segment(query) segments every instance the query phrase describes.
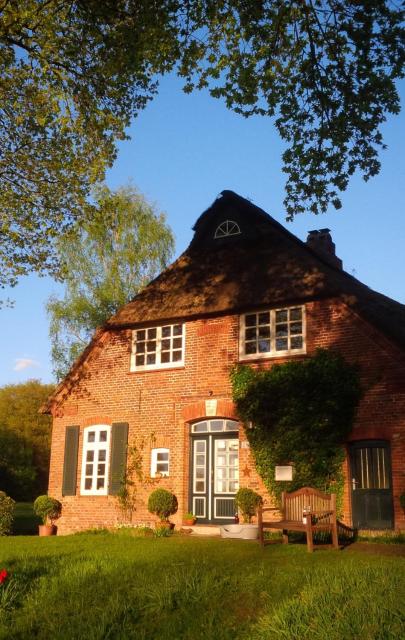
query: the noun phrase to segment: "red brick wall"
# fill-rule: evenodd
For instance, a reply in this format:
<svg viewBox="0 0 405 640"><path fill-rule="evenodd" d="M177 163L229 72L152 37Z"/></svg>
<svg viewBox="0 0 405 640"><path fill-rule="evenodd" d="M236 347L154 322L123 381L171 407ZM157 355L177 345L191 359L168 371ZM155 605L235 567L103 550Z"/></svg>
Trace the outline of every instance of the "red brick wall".
<svg viewBox="0 0 405 640"><path fill-rule="evenodd" d="M63 515L58 524L60 534L91 527L110 526L124 520L114 496L80 496L80 482L83 429L90 424L129 422L129 444L143 445L144 474L147 478L150 470L150 450L154 447L170 447L170 476L148 484L139 490L139 503L132 521L151 524L155 519L147 511L146 504L148 495L155 484L172 490L178 497L179 511L172 519L179 524L184 512L188 510L189 421L205 418L205 400L217 399L217 416L234 418L235 414L230 395L229 371L238 358L239 318L234 315L220 318L187 322L185 367L135 373L129 373L131 331L113 332L103 336L99 346L92 351L72 388L54 409L54 420L49 487L49 494L63 501ZM361 319L339 301L322 301L307 304L307 351L309 355L318 347L335 347L349 360L360 364L365 392L352 436L353 440L380 438L390 441L392 450L393 484L396 528L405 528L405 516L399 505L399 496L405 489L405 416L404 355L369 324ZM80 424L77 487L77 496L61 497L65 426ZM249 486L265 495L263 484L255 471L249 450L240 448L240 481L242 486ZM350 492L347 484L344 508L345 521L351 524ZM259 361L258 366L272 366L277 360Z"/></svg>

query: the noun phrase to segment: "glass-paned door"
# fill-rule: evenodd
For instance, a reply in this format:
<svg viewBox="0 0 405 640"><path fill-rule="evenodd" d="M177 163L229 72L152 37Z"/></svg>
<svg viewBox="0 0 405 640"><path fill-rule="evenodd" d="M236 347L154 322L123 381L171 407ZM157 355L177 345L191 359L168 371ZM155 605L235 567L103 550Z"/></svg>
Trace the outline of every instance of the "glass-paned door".
<svg viewBox="0 0 405 640"><path fill-rule="evenodd" d="M381 529L393 527L393 510L391 480L391 460L389 444L383 441L363 441L352 444L350 450L352 497L352 515L354 527L364 529Z"/></svg>
<svg viewBox="0 0 405 640"><path fill-rule="evenodd" d="M215 419L211 421L205 421L192 426L191 435L190 484L190 509L197 517L199 523L228 523L233 520L235 512L235 504L234 497L239 487L239 440L237 436L238 426L236 422ZM233 426L233 432L229 431Z"/></svg>

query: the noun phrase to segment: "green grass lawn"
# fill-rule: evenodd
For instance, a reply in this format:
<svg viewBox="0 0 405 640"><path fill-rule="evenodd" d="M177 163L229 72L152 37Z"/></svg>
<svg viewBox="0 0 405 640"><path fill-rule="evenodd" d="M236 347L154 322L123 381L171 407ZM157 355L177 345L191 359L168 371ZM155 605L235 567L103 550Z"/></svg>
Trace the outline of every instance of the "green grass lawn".
<svg viewBox="0 0 405 640"><path fill-rule="evenodd" d="M54 538L20 537L0 538L0 571L3 567L12 574L7 590L0 586L0 638L18 640L37 638L42 640L151 639L210 639L245 638L251 640L273 639L300 640L398 639L405 637L405 558L326 550L308 554L305 545L269 545L263 550L256 543L240 541L183 537L160 538L138 538L123 532L116 534L86 534Z"/></svg>

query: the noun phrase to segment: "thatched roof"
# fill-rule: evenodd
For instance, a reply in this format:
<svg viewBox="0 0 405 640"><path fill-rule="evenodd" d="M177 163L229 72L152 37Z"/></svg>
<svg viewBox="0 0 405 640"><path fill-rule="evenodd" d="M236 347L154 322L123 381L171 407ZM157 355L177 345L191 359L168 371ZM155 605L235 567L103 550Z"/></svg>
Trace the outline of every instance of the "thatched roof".
<svg viewBox="0 0 405 640"><path fill-rule="evenodd" d="M167 269L106 323L106 328L128 327L183 318L187 319L241 311L260 307L303 302L314 299L341 296L348 304L399 344L405 348L405 306L368 288L352 276L329 263L262 210L247 200L230 191L226 191L200 216L194 227L195 235L187 250ZM239 225L241 233L220 239L214 239L215 231L220 223L228 219L233 220Z"/></svg>
<svg viewBox="0 0 405 640"><path fill-rule="evenodd" d="M125 305L102 327L43 408L48 413L54 400L73 383L81 365L101 340L105 330L117 330L178 319L193 319L281 305L295 304L315 299L340 297L347 304L401 347L405 349L405 306L372 290L327 260L293 235L261 209L231 191L224 191L199 218L194 227L195 234L187 250L157 278L142 290L132 301ZM242 233L219 239L213 238L218 225L225 220L236 221Z"/></svg>

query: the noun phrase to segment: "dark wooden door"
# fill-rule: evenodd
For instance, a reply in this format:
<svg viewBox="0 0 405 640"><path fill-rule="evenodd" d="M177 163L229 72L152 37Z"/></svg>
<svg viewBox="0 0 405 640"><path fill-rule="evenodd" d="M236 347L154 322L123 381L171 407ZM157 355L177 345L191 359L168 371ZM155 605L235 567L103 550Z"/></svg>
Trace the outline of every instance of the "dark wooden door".
<svg viewBox="0 0 405 640"><path fill-rule="evenodd" d="M390 448L387 441L370 441L354 442L350 447L351 478L352 492L352 509L353 527L363 529L388 529L393 528L393 513Z"/></svg>
<svg viewBox="0 0 405 640"><path fill-rule="evenodd" d="M190 448L190 510L197 516L199 524L209 523L216 524L233 523L235 511L235 495L239 487L239 442L237 429L239 424L234 421L219 419L201 421L192 425Z"/></svg>

